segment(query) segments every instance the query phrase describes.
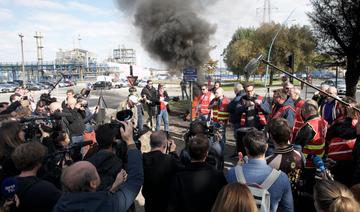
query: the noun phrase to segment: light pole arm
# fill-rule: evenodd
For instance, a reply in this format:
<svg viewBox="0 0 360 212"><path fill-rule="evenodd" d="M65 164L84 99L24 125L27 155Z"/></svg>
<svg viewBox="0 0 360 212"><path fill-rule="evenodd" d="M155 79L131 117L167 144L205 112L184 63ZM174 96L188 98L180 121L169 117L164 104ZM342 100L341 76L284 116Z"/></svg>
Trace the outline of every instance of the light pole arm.
<svg viewBox="0 0 360 212"><path fill-rule="evenodd" d="M289 15L277 31L275 35L272 40L271 44L270 44L268 53L267 57L267 61L272 61L270 60L271 58L271 53L273 45L277 37L289 19L292 15L294 13L295 9L293 9ZM265 82L264 84L266 88L267 85L268 73L268 69L269 67L266 63L266 69Z"/></svg>

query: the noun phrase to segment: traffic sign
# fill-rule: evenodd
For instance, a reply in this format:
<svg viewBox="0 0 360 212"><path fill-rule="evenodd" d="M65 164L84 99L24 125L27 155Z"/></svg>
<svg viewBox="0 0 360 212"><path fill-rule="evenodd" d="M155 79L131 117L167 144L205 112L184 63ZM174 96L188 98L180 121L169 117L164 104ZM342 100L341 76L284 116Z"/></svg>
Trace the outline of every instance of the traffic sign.
<svg viewBox="0 0 360 212"><path fill-rule="evenodd" d="M197 69L195 68L187 68L183 70L183 77L184 81L197 81Z"/></svg>

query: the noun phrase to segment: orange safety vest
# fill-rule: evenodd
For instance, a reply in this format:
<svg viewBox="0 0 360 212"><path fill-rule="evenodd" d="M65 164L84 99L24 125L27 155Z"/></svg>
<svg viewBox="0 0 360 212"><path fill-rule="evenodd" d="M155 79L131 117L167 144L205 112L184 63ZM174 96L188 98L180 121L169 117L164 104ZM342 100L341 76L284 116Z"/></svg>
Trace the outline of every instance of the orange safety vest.
<svg viewBox="0 0 360 212"><path fill-rule="evenodd" d="M315 131L315 135L314 136L303 148L303 153L306 159L305 169L306 168L314 168L314 165L312 159L307 157L309 155L316 155L322 158L325 152L325 139L327 128L327 123L323 118L319 117L316 117L312 119L307 121L303 126L303 128L307 124Z"/></svg>
<svg viewBox="0 0 360 212"><path fill-rule="evenodd" d="M229 113L227 111L227 107L229 103L230 102L228 98L224 97L222 100L220 105L214 105L213 110L213 114L212 121L219 123L221 122L223 123L227 123L229 119Z"/></svg>
<svg viewBox="0 0 360 212"><path fill-rule="evenodd" d="M299 100L295 105L295 120L293 130L293 139L295 138L297 133L301 127L302 127L304 123L303 119L301 115L301 108L303 105L305 101L303 100Z"/></svg>
<svg viewBox="0 0 360 212"><path fill-rule="evenodd" d="M198 113L202 115L208 115L210 113L210 109L208 108L211 100L210 101L212 93L208 91L206 94L202 94L199 101L198 108Z"/></svg>
<svg viewBox="0 0 360 212"><path fill-rule="evenodd" d="M339 137L335 137L330 140L328 148L328 158L332 159L336 161L352 160L352 153L356 140L357 139L348 139L350 140L343 139ZM355 128L357 121L356 119L353 119L352 123L352 127ZM338 119L334 121L334 123L344 120L342 119Z"/></svg>
<svg viewBox="0 0 360 212"><path fill-rule="evenodd" d="M285 105L283 106L276 111L275 110L276 107L274 107L270 116L270 118L274 119L279 118L281 118L282 117L284 112L289 108L293 110L294 112L294 108L292 106L288 105Z"/></svg>
<svg viewBox="0 0 360 212"><path fill-rule="evenodd" d="M257 113L259 120L260 125L264 126L268 123L267 122L266 118L264 114L261 110L262 109L258 109L257 112ZM241 127L245 127L246 125L246 113L242 113L241 116L240 121L240 125ZM257 96L257 99L262 101L263 99L263 97L261 96Z"/></svg>

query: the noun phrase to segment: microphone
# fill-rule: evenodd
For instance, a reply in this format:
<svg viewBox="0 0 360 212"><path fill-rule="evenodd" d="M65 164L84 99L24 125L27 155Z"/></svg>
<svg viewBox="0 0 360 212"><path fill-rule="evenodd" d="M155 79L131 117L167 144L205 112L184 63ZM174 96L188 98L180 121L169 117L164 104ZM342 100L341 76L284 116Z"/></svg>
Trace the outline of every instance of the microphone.
<svg viewBox="0 0 360 212"><path fill-rule="evenodd" d="M79 142L72 144L68 147L68 149L79 148L81 148L92 144L94 142L90 141L82 141L84 142Z"/></svg>
<svg viewBox="0 0 360 212"><path fill-rule="evenodd" d="M325 165L323 161L319 156L316 155L312 157L313 163L315 164L316 168L320 169L321 172L324 172L326 170Z"/></svg>
<svg viewBox="0 0 360 212"><path fill-rule="evenodd" d="M1 193L6 199L10 199L14 197L17 191L17 182L16 178L12 177L11 177L4 179L2 183L1 184Z"/></svg>
<svg viewBox="0 0 360 212"><path fill-rule="evenodd" d="M314 155L310 158L312 158L313 162L317 169L318 168L322 174L323 173L324 173L326 178L329 180L334 181L334 179L330 172L325 166L325 165L323 161L319 156L315 155Z"/></svg>

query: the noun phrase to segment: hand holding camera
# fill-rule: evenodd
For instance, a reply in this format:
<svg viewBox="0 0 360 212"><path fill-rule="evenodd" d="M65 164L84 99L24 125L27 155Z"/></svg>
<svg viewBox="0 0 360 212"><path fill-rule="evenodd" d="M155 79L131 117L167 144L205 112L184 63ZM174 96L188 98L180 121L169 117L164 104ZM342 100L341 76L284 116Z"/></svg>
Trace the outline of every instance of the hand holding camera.
<svg viewBox="0 0 360 212"><path fill-rule="evenodd" d="M125 127L120 127L120 131L122 139L126 142L127 145L135 144L133 138L133 128L131 124L131 123L126 122L124 121L120 121L120 123Z"/></svg>

